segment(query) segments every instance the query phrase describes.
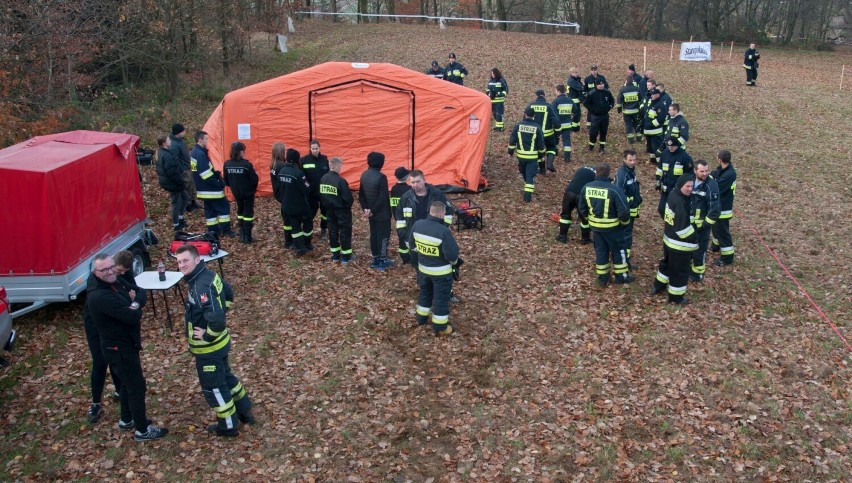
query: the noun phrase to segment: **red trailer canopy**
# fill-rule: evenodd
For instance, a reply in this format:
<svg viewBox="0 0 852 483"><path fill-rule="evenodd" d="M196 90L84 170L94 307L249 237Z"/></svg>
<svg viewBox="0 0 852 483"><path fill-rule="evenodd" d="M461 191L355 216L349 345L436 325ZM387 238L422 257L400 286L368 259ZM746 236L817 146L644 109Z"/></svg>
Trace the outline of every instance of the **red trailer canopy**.
<svg viewBox="0 0 852 483"><path fill-rule="evenodd" d="M62 274L79 264L110 240L146 218L135 158L139 138L135 135L79 131L34 138L0 151L0 231L0 271L3 275Z"/></svg>

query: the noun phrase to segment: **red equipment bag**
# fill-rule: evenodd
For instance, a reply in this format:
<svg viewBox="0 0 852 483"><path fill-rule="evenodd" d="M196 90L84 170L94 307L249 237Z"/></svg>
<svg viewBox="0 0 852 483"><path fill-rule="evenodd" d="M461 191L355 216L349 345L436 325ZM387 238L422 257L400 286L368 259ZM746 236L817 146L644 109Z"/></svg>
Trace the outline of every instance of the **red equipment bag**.
<svg viewBox="0 0 852 483"><path fill-rule="evenodd" d="M174 255L179 247L189 244L196 247L200 255L216 256L219 250L219 241L215 235L211 233L189 233L180 231L175 233L175 238L171 243L169 250L169 255Z"/></svg>

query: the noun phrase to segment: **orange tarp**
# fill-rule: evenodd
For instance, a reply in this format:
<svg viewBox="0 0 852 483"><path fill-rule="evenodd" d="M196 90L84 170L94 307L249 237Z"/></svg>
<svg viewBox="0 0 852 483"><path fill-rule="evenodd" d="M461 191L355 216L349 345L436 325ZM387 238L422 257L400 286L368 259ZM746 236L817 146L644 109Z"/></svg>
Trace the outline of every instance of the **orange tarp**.
<svg viewBox="0 0 852 483"><path fill-rule="evenodd" d="M464 190L476 191L487 185L481 171L490 123L490 99L483 93L395 65L334 62L315 66L228 93L207 121L203 129L209 134L208 146L214 166L221 170L232 142L241 141L247 146L245 158L252 161L260 176L259 196L271 195L272 191L269 175L272 143L281 142L308 155L310 139L318 139L322 153L330 157L338 156L344 159L342 174L354 189L358 189L360 176L367 167L367 154L372 151L383 152L386 158L383 170L392 185L395 181L392 172L399 166L423 170L429 183Z"/></svg>

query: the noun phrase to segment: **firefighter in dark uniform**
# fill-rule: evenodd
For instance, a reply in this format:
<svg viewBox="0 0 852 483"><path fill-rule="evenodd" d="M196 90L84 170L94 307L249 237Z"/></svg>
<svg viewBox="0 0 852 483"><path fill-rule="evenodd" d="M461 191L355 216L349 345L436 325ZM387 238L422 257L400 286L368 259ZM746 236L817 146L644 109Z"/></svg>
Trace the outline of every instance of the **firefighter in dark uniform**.
<svg viewBox="0 0 852 483"><path fill-rule="evenodd" d="M615 100L611 92L607 89L605 80L601 77L597 81L596 89L587 95L584 104L587 108L590 115L591 125L589 129L589 151L593 151L597 144L600 143L599 153L604 153L605 151L609 122L609 111L615 106Z"/></svg>
<svg viewBox="0 0 852 483"><path fill-rule="evenodd" d="M570 162L572 151L571 135L573 124L574 111L579 109L579 105L574 103L572 99L566 95L566 87L562 83L555 86L556 95L552 104L558 116L560 127L559 131L563 145L563 158L565 162Z"/></svg>
<svg viewBox="0 0 852 483"><path fill-rule="evenodd" d="M428 217L431 204L437 201L445 204L445 211L442 216L444 221L448 226L452 224L454 209L452 205L441 190L426 182L425 174L419 170L413 170L407 174L411 188L403 193L394 209L394 217L396 221L397 234L403 246L410 250L411 246L409 242L411 228L417 221ZM416 251L409 251L407 263L411 263L416 270L417 256ZM403 173L398 168L394 175L402 177Z"/></svg>
<svg viewBox="0 0 852 483"><path fill-rule="evenodd" d="M184 245L176 251L178 266L188 287L185 316L187 337L190 353L195 357L196 367L204 398L216 413L217 423L207 429L222 437L233 437L239 435L238 424L255 424L251 401L240 381L232 372L229 364L230 336L226 321L226 314L233 301L233 291L230 285L213 271L209 270L199 256L197 249L191 245Z"/></svg>
<svg viewBox="0 0 852 483"><path fill-rule="evenodd" d="M568 94L575 106L572 117L572 131L577 133L580 129L581 110L580 106L585 97L585 87L576 67L571 67L569 71L569 76L566 82L568 90Z"/></svg>
<svg viewBox="0 0 852 483"><path fill-rule="evenodd" d="M641 100L640 90L630 76L625 77L625 84L620 90L616 102L616 108L618 112L622 114L627 138L630 144L633 144L641 134L640 108Z"/></svg>
<svg viewBox="0 0 852 483"><path fill-rule="evenodd" d="M721 258L714 263L717 266L725 266L734 263L734 247L729 224L733 214L733 208L736 186L737 175L731 161L731 152L722 149L717 156L719 166L713 171L712 176L717 182L720 195L720 213L719 218L712 230L713 240L712 251L720 252Z"/></svg>
<svg viewBox="0 0 852 483"><path fill-rule="evenodd" d="M698 249L696 230L690 220L690 199L694 178L694 174L684 174L679 177L669 195L665 205L663 246L664 254L660 261L652 290L652 295L660 293L667 289L669 302L675 304L685 304L689 302L684 296L687 289L688 279L693 252Z"/></svg>
<svg viewBox="0 0 852 483"><path fill-rule="evenodd" d="M630 210L630 221L624 228L626 252L628 267L632 269L631 261L633 240L633 226L641 208L642 200L640 184L635 171L637 159L637 155L635 150L631 148L623 151L623 164L618 170L615 177L615 185L624 191Z"/></svg>
<svg viewBox="0 0 852 483"><path fill-rule="evenodd" d="M486 93L491 100L492 106L492 115L495 122L494 131L501 132L504 130L504 113L505 101L509 88L507 83L500 70L496 67L491 70L491 77L486 88Z"/></svg>
<svg viewBox="0 0 852 483"><path fill-rule="evenodd" d="M273 144L270 166L270 177L273 194L278 193L279 187L277 172L285 165L287 149L284 143L278 142ZM280 208L280 214L282 219L284 235L284 249L293 249L292 228L287 223L283 205Z"/></svg>
<svg viewBox="0 0 852 483"><path fill-rule="evenodd" d="M610 164L602 163L596 167L596 179L585 185L580 192L578 210L581 215L587 218L594 236L597 282L600 287L608 286L610 279L610 257L612 261L612 271L615 276L616 283L630 283L636 279L629 273L625 243L624 228L630 221L630 211L624 192L617 186L613 184L610 176Z"/></svg>
<svg viewBox="0 0 852 483"><path fill-rule="evenodd" d="M297 256L301 256L314 249L311 242L312 224L311 209L308 201L309 185L304 174L299 168L297 164L300 158L299 152L291 148L287 150L286 163L277 170L276 175L277 185L274 195L281 205L281 209L285 219L285 232L289 228L292 238L292 244Z"/></svg>
<svg viewBox="0 0 852 483"><path fill-rule="evenodd" d="M224 184L230 188L237 205L237 216L240 229L240 241L244 243L249 244L253 242L252 233L255 218L254 214L255 196L257 190L259 179L252 163L243 157L247 146L240 142L234 142L231 147L230 158L224 165Z"/></svg>
<svg viewBox="0 0 852 483"><path fill-rule="evenodd" d="M329 164L327 156L320 153L320 142L313 139L310 143L310 153L300 159L300 167L310 185L310 189L308 199L312 215L312 226L318 210L320 214L320 238L325 239L327 228L327 216L324 208L320 202L320 198L319 187L321 178L329 171Z"/></svg>
<svg viewBox="0 0 852 483"><path fill-rule="evenodd" d="M426 71L426 75L439 79L444 80L446 76L445 70L439 66L438 60L433 60L431 64L431 68Z"/></svg>
<svg viewBox="0 0 852 483"><path fill-rule="evenodd" d="M662 154L659 160L655 175L656 179L656 188L660 193L660 198L658 206L658 212L662 218L665 212L665 204L669 195L674 187L679 177L684 174L692 174L694 169L693 161L690 155L681 147L677 138L669 138L666 142L666 149Z"/></svg>
<svg viewBox="0 0 852 483"><path fill-rule="evenodd" d="M634 64L630 64L627 69L627 74L631 79L631 83L637 87L641 92L641 86L645 81L643 77L637 73Z"/></svg>
<svg viewBox="0 0 852 483"><path fill-rule="evenodd" d="M672 137L677 138L681 146L686 150L686 144L689 139L689 124L680 110L680 105L677 103L673 103L668 108L668 115L664 138L667 139ZM658 155L662 153L661 150Z"/></svg>
<svg viewBox="0 0 852 483"><path fill-rule="evenodd" d="M453 267L459 263L459 248L449 228L443 221L447 206L438 200L429 205L429 217L415 222L412 228L409 243L417 251L417 281L420 288L416 308L416 323L421 326L426 325L431 311L432 328L436 334L448 335L453 332L453 327L449 323L449 305L452 291L453 277Z"/></svg>
<svg viewBox="0 0 852 483"><path fill-rule="evenodd" d="M535 112L531 107L527 107L524 112L524 119L514 126L509 138L508 152L509 156L517 154L519 171L524 180L523 201L531 202L535 187L535 178L537 171L537 163L544 156L545 148L541 126L534 121Z"/></svg>
<svg viewBox="0 0 852 483"><path fill-rule="evenodd" d="M398 253L401 259L403 265L410 262L410 250L406 243L406 238L400 230L400 221L402 218L397 213L397 208L403 195L412 189L408 182L411 171L401 166L395 169L394 175L397 181L390 191L390 206L396 225L398 237ZM405 220L403 220L402 227L406 226Z"/></svg>
<svg viewBox="0 0 852 483"><path fill-rule="evenodd" d="M322 203L325 208L328 220L329 240L329 245L332 256L332 262L340 261L344 265L348 264L352 256L352 207L354 199L347 181L339 175L342 167L342 159L334 156L329 163L330 171L324 175L320 181L319 189Z"/></svg>
<svg viewBox="0 0 852 483"><path fill-rule="evenodd" d="M605 89L610 89L606 79L603 75L598 73L598 65L592 65L590 69L590 73L584 80L584 88L586 97L596 90L597 81L603 80ZM591 112L588 112L586 126L591 127Z"/></svg>
<svg viewBox="0 0 852 483"><path fill-rule="evenodd" d="M743 66L746 71L746 85L751 86L756 86L756 80L758 76L758 71L760 55L756 50L756 44L751 43L745 53Z"/></svg>
<svg viewBox="0 0 852 483"><path fill-rule="evenodd" d="M196 144L193 148L190 155L190 166L197 197L203 201L204 214L208 231L218 235L237 236L231 229L230 216L230 204L225 197L223 180L219 172L215 171L208 155L207 145L208 141L208 134L202 130L195 133Z"/></svg>
<svg viewBox="0 0 852 483"><path fill-rule="evenodd" d="M541 126L545 151L545 160L539 160L538 167L539 174L544 174L548 171L555 172L554 158L557 150L558 142L557 134L561 127L559 123L559 117L553 106L546 101L544 90L538 89L536 92L536 99L527 106L535 112L534 121Z"/></svg>
<svg viewBox="0 0 852 483"><path fill-rule="evenodd" d="M661 92L655 88L650 90L650 98L644 100L642 105L641 112L643 123L643 134L646 140L646 151L649 155L649 163L656 164L656 155L662 144L664 131L664 126L667 114L664 107L660 99Z"/></svg>
<svg viewBox="0 0 852 483"><path fill-rule="evenodd" d="M703 280L705 271L706 257L712 227L717 222L720 212L718 183L709 175L709 167L706 161L700 159L695 162L695 179L691 197L691 218L696 230L698 248L692 254L691 272L689 276L690 281L699 282Z"/></svg>
<svg viewBox="0 0 852 483"><path fill-rule="evenodd" d="M595 180L595 168L588 166L582 166L576 170L571 180L564 191L559 223L559 233L556 237L556 240L562 243L567 243L567 235L572 223L571 215L574 210L578 208L579 200L579 194L585 185ZM592 242L591 237L591 232L588 219L581 214L578 209L578 214L581 230L581 244L587 244Z"/></svg>
<svg viewBox="0 0 852 483"><path fill-rule="evenodd" d="M462 64L457 62L455 53L450 53L448 57L449 61L445 68L445 79L453 83L460 85L464 85L464 79L468 73L467 69Z"/></svg>

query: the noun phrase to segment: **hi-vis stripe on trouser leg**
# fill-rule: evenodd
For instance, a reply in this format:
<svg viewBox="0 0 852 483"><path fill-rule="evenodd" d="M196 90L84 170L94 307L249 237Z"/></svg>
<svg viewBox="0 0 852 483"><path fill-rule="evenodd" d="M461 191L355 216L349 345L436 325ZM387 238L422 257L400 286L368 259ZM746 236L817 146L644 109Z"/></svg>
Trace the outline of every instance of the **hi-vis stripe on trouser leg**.
<svg viewBox="0 0 852 483"><path fill-rule="evenodd" d="M224 420L225 425L227 429L234 429L236 426L233 416L236 411L233 400L226 402L219 388L213 388L212 392L215 399L218 404L214 409L217 414L217 418Z"/></svg>

